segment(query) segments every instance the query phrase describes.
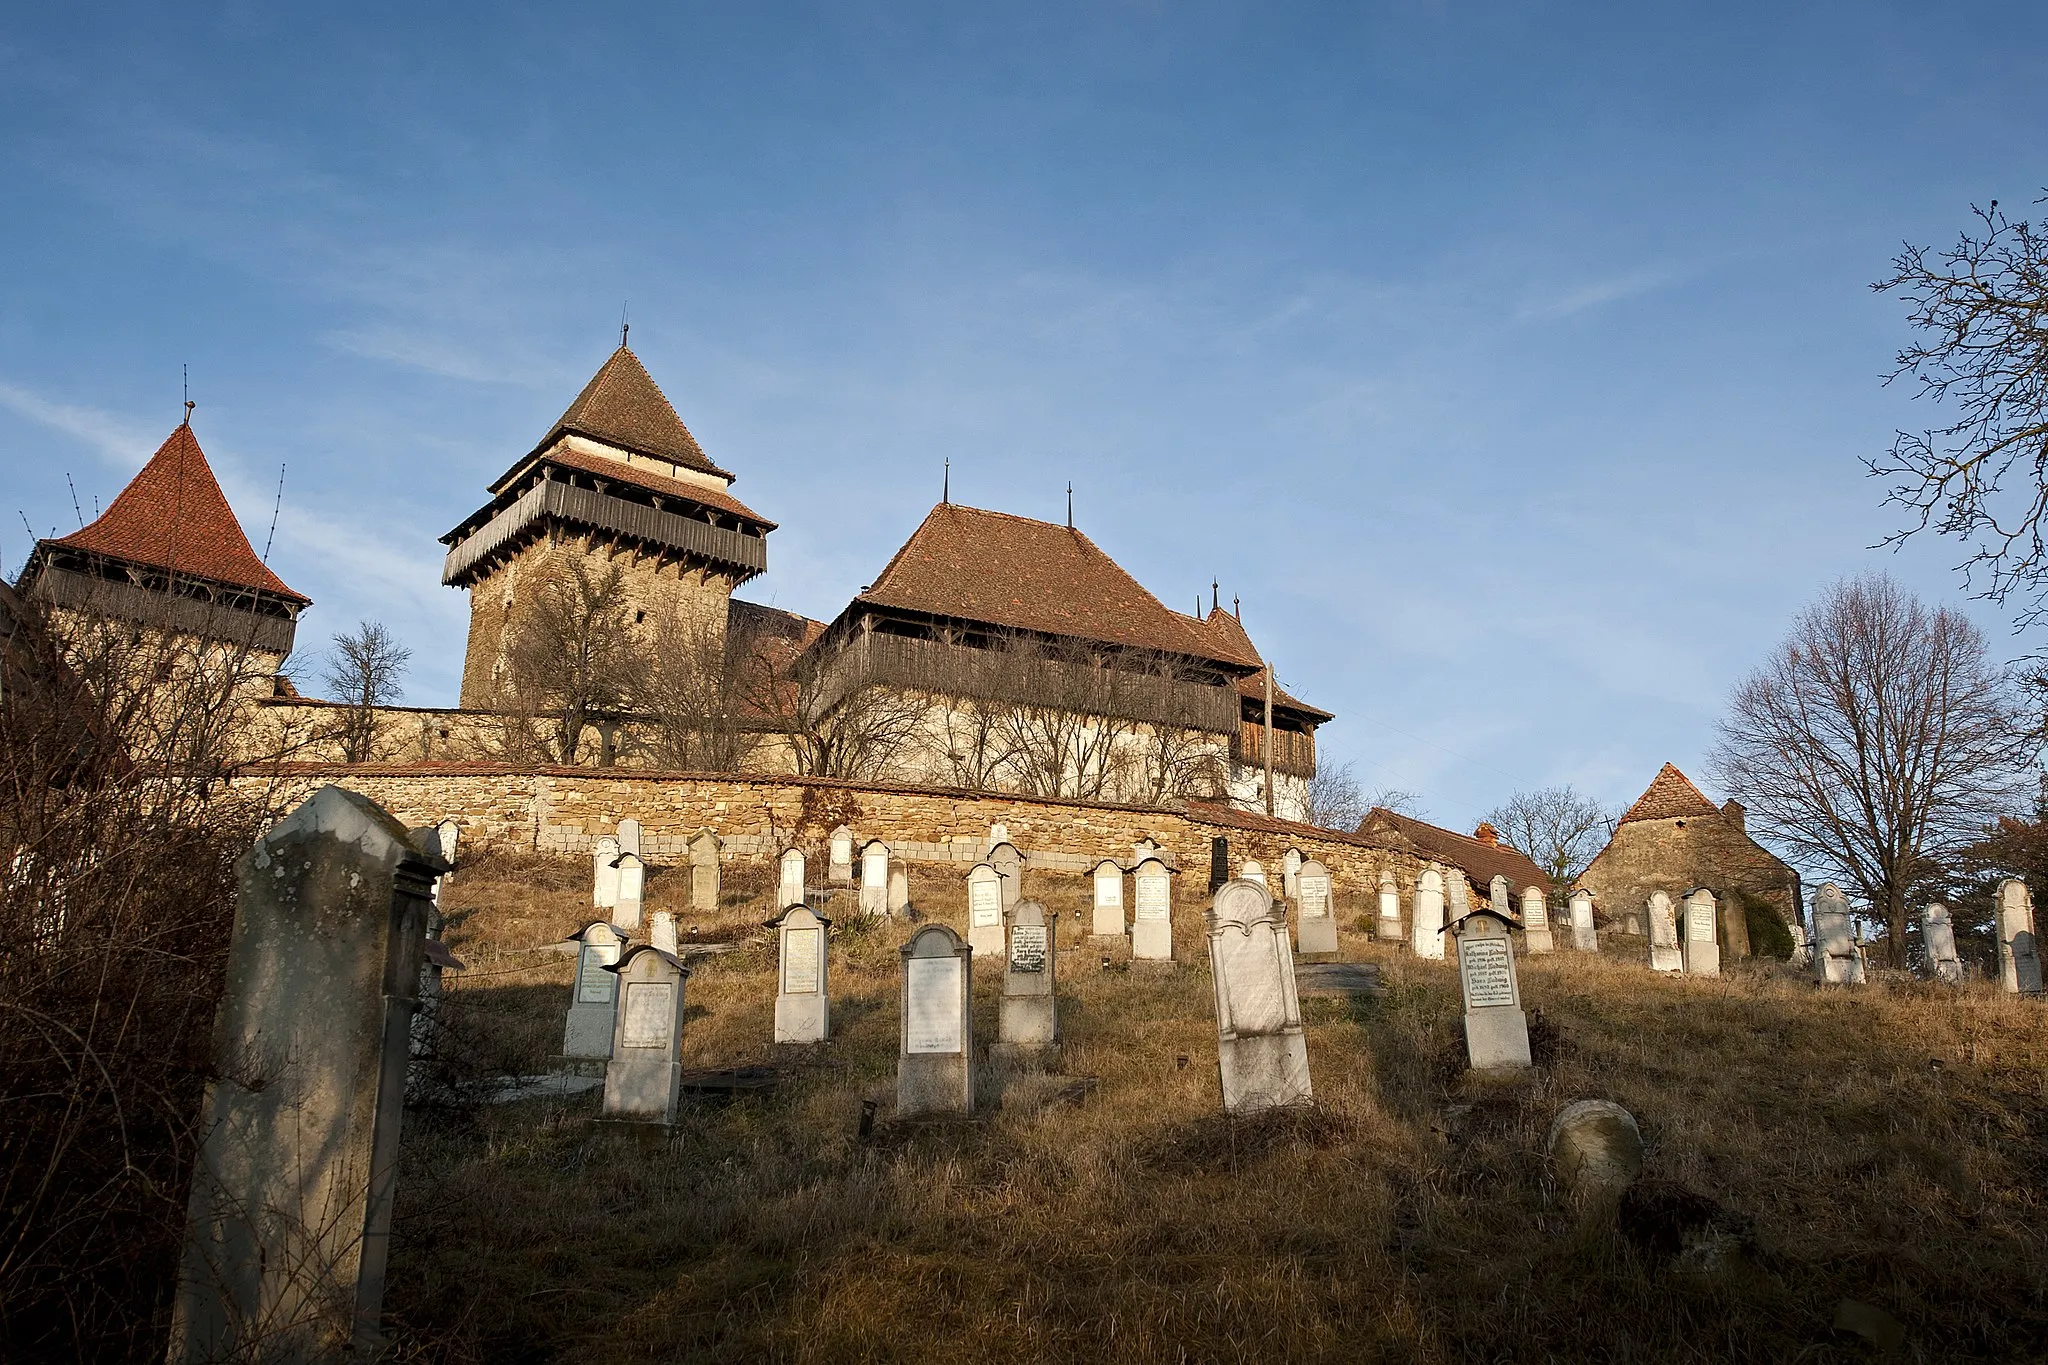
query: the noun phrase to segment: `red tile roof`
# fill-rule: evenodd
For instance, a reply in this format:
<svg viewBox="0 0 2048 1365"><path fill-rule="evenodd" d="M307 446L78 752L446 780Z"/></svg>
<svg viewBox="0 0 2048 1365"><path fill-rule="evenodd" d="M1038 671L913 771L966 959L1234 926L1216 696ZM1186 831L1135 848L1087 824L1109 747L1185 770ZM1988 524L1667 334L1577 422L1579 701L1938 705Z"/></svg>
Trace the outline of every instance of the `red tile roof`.
<svg viewBox="0 0 2048 1365"><path fill-rule="evenodd" d="M622 344L605 362L534 451L543 451L562 435L569 432L729 478L728 473L712 463L635 354Z"/></svg>
<svg viewBox="0 0 2048 1365"><path fill-rule="evenodd" d="M304 605L311 601L287 586L257 557L230 507L190 427L181 423L100 517L82 530L49 543L238 587L255 589Z"/></svg>
<svg viewBox="0 0 2048 1365"><path fill-rule="evenodd" d="M1548 889L1550 879L1540 866L1521 852L1507 845L1487 843L1384 808L1374 807L1356 831L1360 836L1398 836L1414 846L1423 856L1462 869L1484 897L1494 875L1506 876L1512 895L1531 884Z"/></svg>
<svg viewBox="0 0 2048 1365"><path fill-rule="evenodd" d="M1653 820L1717 815L1721 813L1674 765L1667 762L1660 770L1647 790L1621 818L1620 823L1644 820Z"/></svg>
<svg viewBox="0 0 2048 1365"><path fill-rule="evenodd" d="M1207 617L1182 618L1193 621L1219 651L1226 656L1260 665L1259 671L1237 681L1237 689L1242 697L1263 703L1266 670L1261 656L1236 615L1214 606ZM1335 718L1333 714L1301 701L1288 693L1275 682L1273 695L1276 708L1286 707L1325 722Z"/></svg>
<svg viewBox="0 0 2048 1365"><path fill-rule="evenodd" d="M674 479L650 470L568 448L564 446L524 460L491 486L490 491L494 494L509 486L538 461L574 469L665 496L694 501L704 506L748 520L766 529L773 530L777 524L764 518L725 491Z"/></svg>

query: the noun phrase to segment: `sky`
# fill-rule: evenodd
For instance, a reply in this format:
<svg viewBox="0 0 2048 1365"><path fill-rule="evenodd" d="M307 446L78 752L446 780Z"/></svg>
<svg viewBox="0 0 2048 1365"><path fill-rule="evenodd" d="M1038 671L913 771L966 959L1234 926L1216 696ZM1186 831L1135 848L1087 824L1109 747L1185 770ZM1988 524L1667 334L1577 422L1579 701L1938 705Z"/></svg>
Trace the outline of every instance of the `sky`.
<svg viewBox="0 0 2048 1365"><path fill-rule="evenodd" d="M1965 598L1953 544L1874 549L1898 523L1860 462L1936 414L1883 376L1908 333L1903 305L1870 289L1903 241L1949 243L1983 201L2029 206L2048 182L2048 10L2036 5L1287 4L270 6L15 6L0 27L0 561L11 578L37 536L68 532L106 503L179 420L188 366L197 433L258 551L313 602L292 666L315 690L327 639L367 618L413 649L409 703L454 704L467 617L463 593L439 586L442 535L544 434L632 322L631 343L743 501L780 524L749 598L828 620L873 577L938 498L947 459L955 501L1060 521L1072 481L1076 524L1171 607L1232 600L1286 689L1334 713L1320 753L1460 829L1516 791L1565 782L1619 807L1671 760L1702 782L1724 698L1828 584L1875 567L1981 621L2002 658L2034 648L1999 608Z"/></svg>

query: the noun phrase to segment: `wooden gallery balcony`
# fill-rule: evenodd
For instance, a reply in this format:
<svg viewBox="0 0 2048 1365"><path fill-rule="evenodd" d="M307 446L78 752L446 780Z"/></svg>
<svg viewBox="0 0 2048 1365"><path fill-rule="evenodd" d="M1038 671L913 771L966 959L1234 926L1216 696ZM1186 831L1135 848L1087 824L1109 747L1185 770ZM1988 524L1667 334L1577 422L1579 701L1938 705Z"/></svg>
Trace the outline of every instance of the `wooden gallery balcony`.
<svg viewBox="0 0 2048 1365"><path fill-rule="evenodd" d="M1276 728L1273 732L1273 767L1278 773L1305 778L1312 777L1315 771L1314 735L1309 732ZM1230 757L1234 763L1247 767L1262 768L1265 761L1264 740L1266 736L1264 725L1251 721L1242 721L1232 740Z"/></svg>

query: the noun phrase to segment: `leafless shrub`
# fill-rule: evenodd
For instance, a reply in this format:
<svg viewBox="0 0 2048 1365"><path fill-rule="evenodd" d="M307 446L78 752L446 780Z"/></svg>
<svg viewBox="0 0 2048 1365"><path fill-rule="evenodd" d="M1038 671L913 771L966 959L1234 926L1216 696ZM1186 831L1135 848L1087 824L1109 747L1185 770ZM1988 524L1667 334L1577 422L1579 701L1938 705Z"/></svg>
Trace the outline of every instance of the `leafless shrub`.
<svg viewBox="0 0 2048 1365"><path fill-rule="evenodd" d="M509 624L510 638L499 706L509 714L524 710L551 718L553 758L564 765L576 763L586 729L615 716L628 704L648 672L647 652L634 624L622 566L615 563L592 564L579 557L558 562L520 601Z"/></svg>
<svg viewBox="0 0 2048 1365"><path fill-rule="evenodd" d="M701 772L733 772L745 767L760 743L760 732L747 701L755 640L744 630L731 632L671 611L658 618L645 674L633 692L637 711L649 721L651 755L660 767Z"/></svg>
<svg viewBox="0 0 2048 1365"><path fill-rule="evenodd" d="M1548 873L1555 892L1566 892L1611 836L1619 816L1567 784L1516 794L1485 816L1504 842L1527 855Z"/></svg>
<svg viewBox="0 0 2048 1365"><path fill-rule="evenodd" d="M380 622L362 621L354 632L334 635L323 680L336 701L343 704L334 721L334 732L344 763L367 763L377 757L377 708L395 704L403 695L402 680L411 656L409 650L397 644Z"/></svg>

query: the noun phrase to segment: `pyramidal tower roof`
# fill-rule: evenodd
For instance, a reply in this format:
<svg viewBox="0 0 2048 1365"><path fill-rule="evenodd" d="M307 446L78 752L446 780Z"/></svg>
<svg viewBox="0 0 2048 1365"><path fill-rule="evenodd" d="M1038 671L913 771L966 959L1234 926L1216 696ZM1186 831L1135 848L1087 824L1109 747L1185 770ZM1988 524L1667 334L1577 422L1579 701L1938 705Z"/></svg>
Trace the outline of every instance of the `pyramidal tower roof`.
<svg viewBox="0 0 2048 1365"><path fill-rule="evenodd" d="M181 423L100 517L77 532L48 543L55 545L266 593L303 605L311 601L282 582L257 556L228 503L188 421Z"/></svg>
<svg viewBox="0 0 2048 1365"><path fill-rule="evenodd" d="M1674 764L1666 762L1647 790L1621 818L1620 823L1635 821L1717 815L1721 813Z"/></svg>
<svg viewBox="0 0 2048 1365"><path fill-rule="evenodd" d="M540 443L536 454L566 434L574 434L730 479L734 476L711 462L634 352L622 344L612 353Z"/></svg>

